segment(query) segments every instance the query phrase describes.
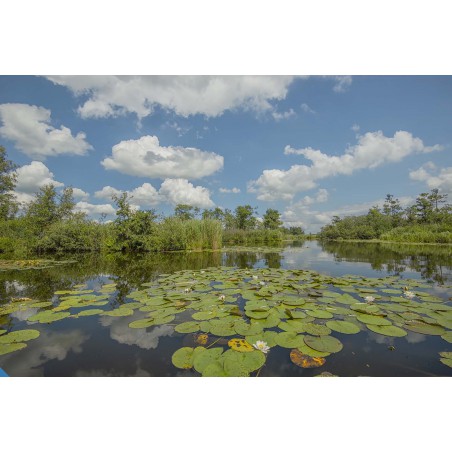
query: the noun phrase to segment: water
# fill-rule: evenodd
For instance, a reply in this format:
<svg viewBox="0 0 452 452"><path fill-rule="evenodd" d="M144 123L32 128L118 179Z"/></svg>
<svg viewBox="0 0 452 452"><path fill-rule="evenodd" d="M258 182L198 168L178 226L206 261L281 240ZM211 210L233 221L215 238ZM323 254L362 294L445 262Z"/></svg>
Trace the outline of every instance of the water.
<svg viewBox="0 0 452 452"><path fill-rule="evenodd" d="M76 263L46 269L0 272L0 305L13 297L27 297L42 301L55 300L54 291L68 289L77 284L84 284L97 291L104 283L113 282L117 283L117 291L110 296L109 305L113 308L128 302L127 294L161 274L186 269L198 270L222 265L243 268L260 268L307 269L333 276L353 274L369 277L381 277L392 275L416 279L433 284L430 293L447 299L452 296L452 289L445 287L452 284L452 247L363 243L336 243L320 244L314 241L287 244L283 249L269 250L175 253L122 256L79 255L61 257L77 259ZM28 328L38 329L41 333L38 339L30 341L25 349L0 357L0 367L13 376L200 376L193 370L178 370L171 362L171 355L182 346L193 346L193 336L174 333L174 325L160 325L146 329L130 329L128 324L137 317L89 317L74 319L70 318L49 324L30 324L25 320L38 309L0 316L0 328L13 331ZM265 364L258 376L314 376L326 371L341 376L452 376L452 369L439 361L439 351L452 351L452 345L438 336L429 336L412 332L402 338L387 337L366 330L354 335L333 333L344 345L343 351L328 356L325 365L319 368L306 369L295 366L289 358L290 349L273 347ZM218 343L227 348L227 339Z"/></svg>

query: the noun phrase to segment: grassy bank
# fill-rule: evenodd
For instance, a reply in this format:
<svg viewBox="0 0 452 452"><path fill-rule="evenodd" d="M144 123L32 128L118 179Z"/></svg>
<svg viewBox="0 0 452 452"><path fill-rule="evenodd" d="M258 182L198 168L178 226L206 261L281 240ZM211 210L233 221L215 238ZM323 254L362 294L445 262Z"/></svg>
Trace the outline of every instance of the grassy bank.
<svg viewBox="0 0 452 452"><path fill-rule="evenodd" d="M285 237L282 231L278 230L264 229L247 230L239 229L232 229L223 231L223 245L258 245L281 244Z"/></svg>
<svg viewBox="0 0 452 452"><path fill-rule="evenodd" d="M385 241L403 243L420 243L443 244L452 244L452 224L440 224L436 225L432 224L430 225L416 225L400 227L393 229L386 233L381 235L380 240Z"/></svg>

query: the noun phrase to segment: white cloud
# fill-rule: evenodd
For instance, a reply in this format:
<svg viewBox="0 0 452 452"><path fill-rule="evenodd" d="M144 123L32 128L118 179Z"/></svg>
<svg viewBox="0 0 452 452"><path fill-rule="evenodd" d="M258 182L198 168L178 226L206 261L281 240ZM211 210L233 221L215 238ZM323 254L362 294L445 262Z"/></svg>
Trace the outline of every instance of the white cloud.
<svg viewBox="0 0 452 452"><path fill-rule="evenodd" d="M186 134L191 128L191 127L181 125L175 121L172 122L168 121L161 127L166 128L170 128L176 131L178 136L180 137Z"/></svg>
<svg viewBox="0 0 452 452"><path fill-rule="evenodd" d="M73 190L73 194L74 198L79 199L85 200L89 198L89 193L88 193L83 190L79 188L74 187Z"/></svg>
<svg viewBox="0 0 452 452"><path fill-rule="evenodd" d="M88 95L89 99L78 109L79 113L83 118L115 116L127 113L134 113L140 118L147 116L153 112L154 107L158 105L177 114L185 117L197 114L213 117L221 115L225 111L239 108L252 110L260 112L271 109L270 101L285 99L290 85L296 77L293 76L215 76L47 76L52 82L68 87L77 95Z"/></svg>
<svg viewBox="0 0 452 452"><path fill-rule="evenodd" d="M356 133L358 133L360 130L360 126L357 124L353 124L351 128L351 130L355 132Z"/></svg>
<svg viewBox="0 0 452 452"><path fill-rule="evenodd" d="M419 170L411 171L409 174L410 179L422 182L426 182L425 183L429 189L439 189L441 192L452 193L452 167L448 167L442 168L438 170L432 161L427 163L418 169Z"/></svg>
<svg viewBox="0 0 452 452"><path fill-rule="evenodd" d="M17 179L16 187L14 192L17 200L22 203L30 202L33 198L33 194L39 191L39 189L45 185L53 184L56 187L61 187L65 184L54 179L54 174L50 171L46 165L38 161L33 161L29 164L16 169Z"/></svg>
<svg viewBox="0 0 452 452"><path fill-rule="evenodd" d="M347 91L350 86L351 86L352 82L352 77L348 75L344 75L346 76L335 76L333 77L336 83L335 84L333 88L334 91L339 93Z"/></svg>
<svg viewBox="0 0 452 452"><path fill-rule="evenodd" d="M150 183L144 183L143 185L132 190L128 191L124 190L132 199L133 203L140 206L154 206L160 203L160 200L158 192ZM122 192L122 191L110 186L105 186L100 190L95 192L94 197L104 199L111 200L113 196L119 196Z"/></svg>
<svg viewBox="0 0 452 452"><path fill-rule="evenodd" d="M294 165L288 170L280 170L276 169L264 170L261 176L257 179L248 183L248 192L256 193L259 200L268 201L279 199L291 200L296 193L315 188L318 180L338 175L349 175L358 170L378 167L384 164L397 162L411 154L424 153L441 150L442 146L438 145L430 146L425 146L421 139L414 137L411 133L404 131L397 131L393 137L385 137L381 131L377 131L358 136L358 144L347 148L344 154L337 156L330 156L312 148L294 149L287 145L284 151L285 155L300 155L313 163L309 166L305 165Z"/></svg>
<svg viewBox="0 0 452 452"><path fill-rule="evenodd" d="M288 111L279 113L281 112L273 111L272 114L273 118L277 121L284 120L282 119L287 119L296 115L295 111L291 108Z"/></svg>
<svg viewBox="0 0 452 452"><path fill-rule="evenodd" d="M108 170L116 170L127 175L155 178L179 178L196 179L211 175L223 167L224 158L217 154L200 150L196 148L170 147L160 146L158 138L154 136L144 136L137 140L123 141L112 147L112 156L103 160L102 165Z"/></svg>
<svg viewBox="0 0 452 452"><path fill-rule="evenodd" d="M315 114L316 112L311 108L310 108L308 104L304 103L302 103L301 106L302 111L306 113L308 113Z"/></svg>
<svg viewBox="0 0 452 452"><path fill-rule="evenodd" d="M118 196L121 194L121 190L119 190L113 187L109 186L105 186L100 190L95 192L94 196L97 198L111 200L113 196Z"/></svg>
<svg viewBox="0 0 452 452"><path fill-rule="evenodd" d="M222 193L230 193L237 194L241 192L242 191L238 188L234 187L230 189L226 188L219 188L219 191Z"/></svg>
<svg viewBox="0 0 452 452"><path fill-rule="evenodd" d="M317 232L321 227L330 222L334 216L342 217L347 216L362 215L367 213L372 207L377 206L383 207L384 199L379 199L367 202L341 206L337 208L325 211L313 210L309 207L314 203L307 203L304 199L296 203L287 206L282 215L282 219L286 226L303 226L309 232ZM414 202L414 198L407 196L398 198L402 207L406 207ZM317 194L317 199L325 199L321 188Z"/></svg>
<svg viewBox="0 0 452 452"><path fill-rule="evenodd" d="M92 216L104 214L109 215L115 215L116 209L110 204L100 204L95 205L85 201L81 201L75 204L75 210L86 214Z"/></svg>
<svg viewBox="0 0 452 452"><path fill-rule="evenodd" d="M214 202L210 198L210 193L207 188L200 186L193 186L193 184L184 179L166 179L161 185L159 192L159 195L166 201L174 205L179 204L188 204L196 207L205 208L209 208L215 206Z"/></svg>
<svg viewBox="0 0 452 452"><path fill-rule="evenodd" d="M85 140L86 136L83 132L79 132L76 136L73 136L71 130L63 125L59 128L56 128L51 125L51 112L45 108L26 104L9 103L0 105L0 117L3 123L2 127L0 127L0 135L5 138L14 142L16 148L33 158L43 160L49 156L56 156L62 154L68 154L83 155L93 147Z"/></svg>

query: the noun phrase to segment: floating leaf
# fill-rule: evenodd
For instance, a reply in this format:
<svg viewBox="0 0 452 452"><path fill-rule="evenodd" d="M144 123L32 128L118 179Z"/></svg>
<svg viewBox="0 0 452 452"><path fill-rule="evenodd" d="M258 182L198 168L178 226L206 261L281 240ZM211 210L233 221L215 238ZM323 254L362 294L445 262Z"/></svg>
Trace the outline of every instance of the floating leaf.
<svg viewBox="0 0 452 452"><path fill-rule="evenodd" d="M325 357L330 355L332 353L326 352L321 352L314 349L310 347L303 342L297 349L303 353L312 357Z"/></svg>
<svg viewBox="0 0 452 452"><path fill-rule="evenodd" d="M200 324L197 322L188 321L175 326L175 331L179 333L191 333L199 331Z"/></svg>
<svg viewBox="0 0 452 452"><path fill-rule="evenodd" d="M452 358L440 358L440 361L444 364L452 368Z"/></svg>
<svg viewBox="0 0 452 452"><path fill-rule="evenodd" d="M326 326L332 330L340 333L347 334L355 334L360 332L360 328L358 326L353 323L345 321L334 320L326 322Z"/></svg>
<svg viewBox="0 0 452 452"><path fill-rule="evenodd" d="M326 362L325 358L319 357L312 357L303 353L297 349L293 349L290 353L290 358L293 363L300 367L305 368L314 368L322 366Z"/></svg>
<svg viewBox="0 0 452 452"><path fill-rule="evenodd" d="M229 349L224 354L223 368L228 376L248 376L250 372L252 372L258 369L264 365L266 358L264 353L257 350L247 353L242 353Z"/></svg>
<svg viewBox="0 0 452 452"><path fill-rule="evenodd" d="M235 339L230 339L228 342L228 346L235 350L239 352L250 352L254 350L253 346L246 341L246 340L239 338L233 338Z"/></svg>
<svg viewBox="0 0 452 452"><path fill-rule="evenodd" d="M338 377L338 375L335 375L329 372L325 371L315 376L316 377Z"/></svg>
<svg viewBox="0 0 452 452"><path fill-rule="evenodd" d="M450 343L452 343L452 331L449 331L441 335L441 338L445 340Z"/></svg>
<svg viewBox="0 0 452 452"><path fill-rule="evenodd" d="M144 319L136 320L128 324L129 327L133 329L146 328L154 325L154 319L150 318L146 318Z"/></svg>
<svg viewBox="0 0 452 452"><path fill-rule="evenodd" d="M171 359L174 366L181 369L189 369L193 367L194 353L195 349L191 347L182 347L174 352Z"/></svg>
<svg viewBox="0 0 452 452"><path fill-rule="evenodd" d="M303 335L298 335L294 332L282 332L284 333L280 333L275 337L275 341L278 346L286 348L296 348L303 344Z"/></svg>
<svg viewBox="0 0 452 452"><path fill-rule="evenodd" d="M28 306L31 308L41 308L46 307L53 306L53 303L49 301L42 301L44 302L39 302L33 303Z"/></svg>
<svg viewBox="0 0 452 452"><path fill-rule="evenodd" d="M104 311L103 314L105 316L120 317L124 317L133 315L134 311L125 307L121 307L110 311Z"/></svg>
<svg viewBox="0 0 452 452"><path fill-rule="evenodd" d="M325 319L329 319L333 318L333 314L330 312L322 310L316 309L312 310L307 310L306 313L311 316L315 318Z"/></svg>
<svg viewBox="0 0 452 452"><path fill-rule="evenodd" d="M273 331L264 331L264 332L256 335L248 336L245 337L246 341L251 344L255 344L258 341L262 341L266 343L269 347L273 347L277 345L276 342L276 338L278 334L277 332Z"/></svg>
<svg viewBox="0 0 452 452"><path fill-rule="evenodd" d="M359 321L366 324L366 325L370 324L375 325L383 325L390 326L391 322L388 320L382 317L374 315L357 313L356 317Z"/></svg>
<svg viewBox="0 0 452 452"><path fill-rule="evenodd" d="M8 331L6 330L0 329L0 335L2 335L6 333Z"/></svg>
<svg viewBox="0 0 452 452"><path fill-rule="evenodd" d="M27 343L10 343L6 344L0 343L0 355L3 355L17 351L26 347L27 347Z"/></svg>
<svg viewBox="0 0 452 452"><path fill-rule="evenodd" d="M223 362L215 361L213 361L213 362L207 365L204 369L202 373L203 378L204 377L225 377L227 376L226 371L225 371L223 366Z"/></svg>
<svg viewBox="0 0 452 452"><path fill-rule="evenodd" d="M194 337L195 343L196 343L200 345L206 345L208 341L209 337L207 334L202 333L200 334L195 335L195 339Z"/></svg>
<svg viewBox="0 0 452 452"><path fill-rule="evenodd" d="M287 332L290 332L301 333L305 332L305 327L306 323L294 320L289 320L285 322L281 322L278 324L278 328Z"/></svg>
<svg viewBox="0 0 452 452"><path fill-rule="evenodd" d="M260 334L263 330L263 329L262 325L258 324L249 324L245 322L239 322L235 323L234 328L237 334L244 336Z"/></svg>
<svg viewBox="0 0 452 452"><path fill-rule="evenodd" d="M80 312L75 316L77 317L92 316L101 314L105 311L98 309L89 309Z"/></svg>
<svg viewBox="0 0 452 452"><path fill-rule="evenodd" d="M204 320L209 320L214 318L217 317L217 311L207 311L205 312L198 312L192 315L192 318L195 320L203 321Z"/></svg>
<svg viewBox="0 0 452 452"><path fill-rule="evenodd" d="M193 360L193 366L196 371L202 374L208 366L214 364L212 363L217 362L222 368L222 364L218 362L218 361L223 352L223 348L216 347L210 349L206 349L202 347L198 347L198 352L195 353Z"/></svg>
<svg viewBox="0 0 452 452"><path fill-rule="evenodd" d="M404 324L404 328L414 332L426 335L442 335L446 332L444 328L438 325L431 325L427 323L414 321Z"/></svg>
<svg viewBox="0 0 452 452"><path fill-rule="evenodd" d="M304 342L310 347L314 349L322 352L326 352L335 353L340 351L343 347L342 343L337 339L331 336L322 336L318 337L310 336L304 336Z"/></svg>
<svg viewBox="0 0 452 452"><path fill-rule="evenodd" d="M388 326L386 325L378 325L366 324L367 328L372 331L379 334L387 336L396 337L403 337L407 335L407 332L401 328L398 327L393 325Z"/></svg>
<svg viewBox="0 0 452 452"><path fill-rule="evenodd" d="M41 335L39 331L31 329L26 330L22 330L11 332L7 334L0 337L0 343L6 344L10 344L15 343L24 342L35 339Z"/></svg>
<svg viewBox="0 0 452 452"><path fill-rule="evenodd" d="M331 331L327 326L313 323L308 323L304 325L305 332L311 335L317 335L319 336L328 335L332 332Z"/></svg>
<svg viewBox="0 0 452 452"><path fill-rule="evenodd" d="M54 312L52 310L48 311L44 311L40 312L37 314L28 318L27 321L43 323L51 323L65 318L70 316L70 312Z"/></svg>

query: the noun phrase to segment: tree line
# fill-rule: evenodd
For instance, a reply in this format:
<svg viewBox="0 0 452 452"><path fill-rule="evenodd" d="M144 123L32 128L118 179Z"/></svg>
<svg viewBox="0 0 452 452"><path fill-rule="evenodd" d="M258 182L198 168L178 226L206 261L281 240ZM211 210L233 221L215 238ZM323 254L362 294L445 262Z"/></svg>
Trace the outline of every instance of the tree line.
<svg viewBox="0 0 452 452"><path fill-rule="evenodd" d="M334 216L330 224L323 227L320 232L319 237L326 240L355 239L376 239L399 242L424 243L452 243L452 206L447 201L448 195L436 188L428 192L423 192L417 196L414 203L404 208L398 199L391 194L387 194L382 208L374 205L365 215L340 217Z"/></svg>
<svg viewBox="0 0 452 452"><path fill-rule="evenodd" d="M17 202L14 192L17 180L16 165L8 159L4 148L0 146L0 252L16 252L20 254L37 252L58 251L160 251L202 249L218 249L224 244L266 244L278 242L289 236L301 236L305 233L302 228L284 228L280 213L275 209L267 209L262 218L258 217L257 208L247 205L240 205L233 210L216 208L203 210L187 204L179 204L175 206L173 214L166 217L157 214L155 210L137 210L132 207L132 197L126 192L113 196L112 201L116 207L116 215L113 221L105 221L105 214L98 220L91 219L84 213L77 211L72 188L68 186L59 193L53 184L42 186L30 201L21 205Z"/></svg>

